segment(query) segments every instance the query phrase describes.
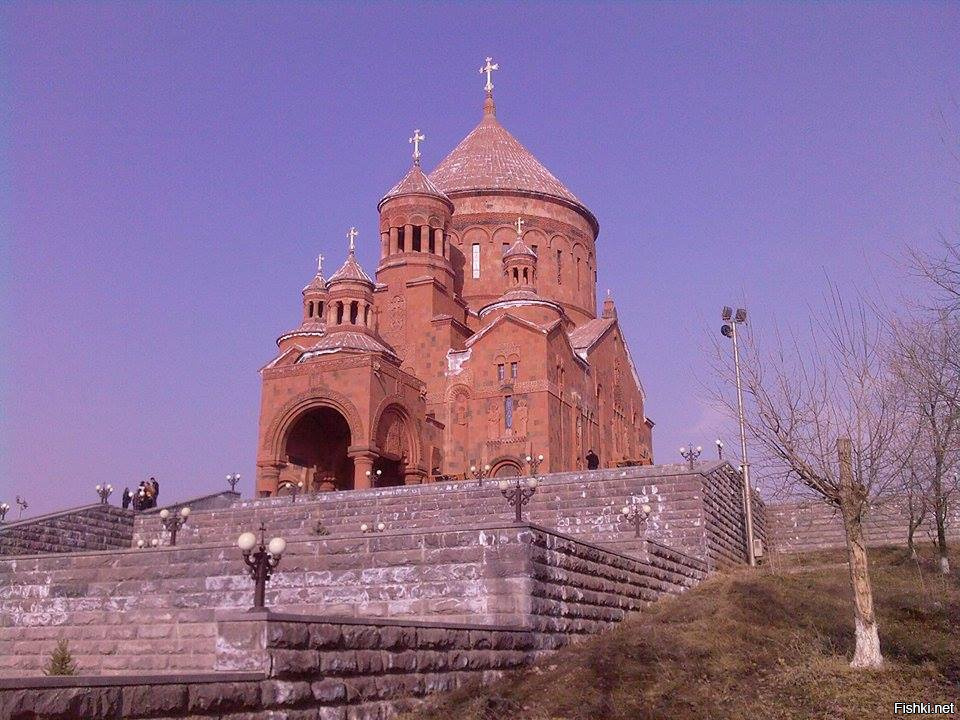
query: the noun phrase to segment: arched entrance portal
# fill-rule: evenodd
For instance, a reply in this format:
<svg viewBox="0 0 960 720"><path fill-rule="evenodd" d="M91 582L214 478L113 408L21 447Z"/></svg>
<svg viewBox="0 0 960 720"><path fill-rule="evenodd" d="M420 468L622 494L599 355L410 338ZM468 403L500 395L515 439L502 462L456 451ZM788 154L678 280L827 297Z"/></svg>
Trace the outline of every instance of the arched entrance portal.
<svg viewBox="0 0 960 720"><path fill-rule="evenodd" d="M411 438L404 410L396 406L390 406L383 412L378 423L376 435L376 443L379 450L379 456L374 462L374 472L381 471L375 482L375 486L384 487L403 485L405 481L405 473L412 460L412 451Z"/></svg>
<svg viewBox="0 0 960 720"><path fill-rule="evenodd" d="M503 478L510 477L515 477L522 474L522 470L520 466L516 461L510 460L504 460L495 465L491 473L493 477Z"/></svg>
<svg viewBox="0 0 960 720"><path fill-rule="evenodd" d="M287 464L281 471L279 482L280 487L303 482L304 491L353 490L354 474L354 462L346 454L351 442L350 428L345 418L335 409L328 407L320 407L306 411L292 426L287 436L284 453Z"/></svg>

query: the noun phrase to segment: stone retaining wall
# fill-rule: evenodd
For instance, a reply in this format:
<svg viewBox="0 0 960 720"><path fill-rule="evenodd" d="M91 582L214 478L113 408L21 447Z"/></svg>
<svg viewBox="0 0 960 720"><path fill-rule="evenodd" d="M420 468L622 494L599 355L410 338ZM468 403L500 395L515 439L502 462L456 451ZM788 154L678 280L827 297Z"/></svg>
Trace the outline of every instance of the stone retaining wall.
<svg viewBox="0 0 960 720"><path fill-rule="evenodd" d="M686 465L648 466L546 475L523 514L527 521L628 553L632 551L633 526L620 515L620 508L633 500L651 505L653 511L646 525L646 536L708 559L714 567L743 561L745 554L738 473L726 462L708 462L690 468ZM227 509L193 513L187 525L180 531L178 543L187 544L231 541L242 532L265 522L272 532L283 532L288 537L311 536L319 522L332 536L357 533L361 524L385 523L389 529L448 526L454 527L483 522L511 522L512 510L491 480L480 486L473 482L441 483L305 496L244 500ZM137 518L135 539L168 541L155 516L145 515ZM758 527L763 528L763 508L758 499L755 504Z"/></svg>
<svg viewBox="0 0 960 720"><path fill-rule="evenodd" d="M680 592L699 581L708 569L704 562L652 542L641 557L631 557L533 525L495 525L431 529L291 541L267 592L267 605L279 611L357 617L385 617L521 627L562 635L598 631L665 593ZM249 607L253 588L236 547L216 545L0 559L0 675L38 675L57 639L66 638L85 673L102 674L133 672L203 672L214 667L216 609Z"/></svg>
<svg viewBox="0 0 960 720"><path fill-rule="evenodd" d="M810 500L804 502L786 503L767 506L767 512L772 545L778 552L791 553L846 547L840 511L820 500ZM906 547L908 522L908 513L902 501L897 498L885 498L874 502L865 517L865 533L870 546L894 545ZM960 541L960 507L955 505L949 512L947 527L948 537ZM935 525L929 516L917 531L915 537L917 542L931 542L935 536Z"/></svg>
<svg viewBox="0 0 960 720"><path fill-rule="evenodd" d="M134 512L105 504L98 503L0 525L0 555L34 554L39 553L63 553L114 548L129 548L133 537Z"/></svg>

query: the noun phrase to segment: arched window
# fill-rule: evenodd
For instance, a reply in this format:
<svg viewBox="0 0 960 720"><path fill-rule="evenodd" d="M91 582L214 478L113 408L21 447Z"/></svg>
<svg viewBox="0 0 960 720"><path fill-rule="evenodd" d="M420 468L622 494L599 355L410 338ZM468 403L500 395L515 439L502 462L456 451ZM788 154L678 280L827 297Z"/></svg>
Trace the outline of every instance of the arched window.
<svg viewBox="0 0 960 720"><path fill-rule="evenodd" d="M357 301L352 301L350 304L350 324L357 324L358 314L358 305Z"/></svg>
<svg viewBox="0 0 960 720"><path fill-rule="evenodd" d="M405 252L405 229L402 227L398 227L398 235L397 244L398 252Z"/></svg>
<svg viewBox="0 0 960 720"><path fill-rule="evenodd" d="M322 319L323 317L324 308L324 304L322 301L318 301L317 306L317 310L316 315L317 317Z"/></svg>
<svg viewBox="0 0 960 720"><path fill-rule="evenodd" d="M336 305L336 324L341 325L344 319L344 306L342 301L338 301Z"/></svg>
<svg viewBox="0 0 960 720"><path fill-rule="evenodd" d="M314 315L314 305L313 301L309 301L308 304L308 317L313 317Z"/></svg>
<svg viewBox="0 0 960 720"><path fill-rule="evenodd" d="M421 239L422 237L421 232L421 228L418 224L413 227L413 231L412 244L411 249L416 252L421 251L422 244Z"/></svg>

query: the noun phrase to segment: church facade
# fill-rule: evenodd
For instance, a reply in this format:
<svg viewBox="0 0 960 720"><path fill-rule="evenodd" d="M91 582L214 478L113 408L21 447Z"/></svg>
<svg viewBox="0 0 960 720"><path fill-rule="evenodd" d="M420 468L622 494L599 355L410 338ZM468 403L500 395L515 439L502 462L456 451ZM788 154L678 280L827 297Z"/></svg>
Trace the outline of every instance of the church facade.
<svg viewBox="0 0 960 720"><path fill-rule="evenodd" d="M540 473L586 468L585 455L593 448L603 467L652 463L652 423L644 413L644 392L609 293L598 314L596 295L598 221L591 212L498 122L488 60L486 95L481 121L429 175L420 167L419 130L413 135L413 167L378 203L380 260L372 279L355 258L356 231L351 228L347 261L327 279L321 268L303 291L303 315L298 328L279 336L277 357L262 369L262 394L257 457L257 492L264 497L298 486L307 491L369 488L485 475L495 477L527 473L527 457L542 458Z"/></svg>

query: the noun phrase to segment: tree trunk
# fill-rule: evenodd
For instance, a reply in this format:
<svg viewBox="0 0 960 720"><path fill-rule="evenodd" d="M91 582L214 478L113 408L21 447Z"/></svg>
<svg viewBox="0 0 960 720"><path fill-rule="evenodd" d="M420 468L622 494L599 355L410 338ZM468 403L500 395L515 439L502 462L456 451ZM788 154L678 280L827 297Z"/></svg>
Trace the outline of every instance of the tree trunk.
<svg viewBox="0 0 960 720"><path fill-rule="evenodd" d="M865 488L854 485L851 461L851 444L849 439L839 439L838 444L840 467L839 499L848 553L848 558L854 601L855 649L851 667L880 669L883 664L876 619L874 611L865 539L862 523L862 513L866 498Z"/></svg>
<svg viewBox="0 0 960 720"><path fill-rule="evenodd" d="M935 513L937 528L937 545L939 556L939 567L941 574L946 575L950 573L949 559L947 553L947 546L945 526L946 524L946 516L945 507L942 513L939 507Z"/></svg>

